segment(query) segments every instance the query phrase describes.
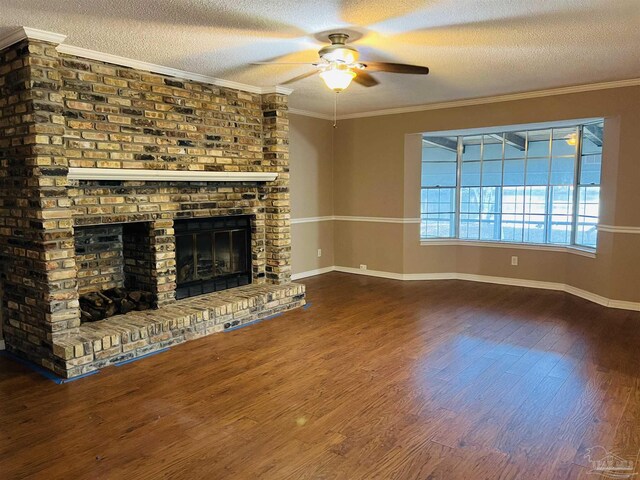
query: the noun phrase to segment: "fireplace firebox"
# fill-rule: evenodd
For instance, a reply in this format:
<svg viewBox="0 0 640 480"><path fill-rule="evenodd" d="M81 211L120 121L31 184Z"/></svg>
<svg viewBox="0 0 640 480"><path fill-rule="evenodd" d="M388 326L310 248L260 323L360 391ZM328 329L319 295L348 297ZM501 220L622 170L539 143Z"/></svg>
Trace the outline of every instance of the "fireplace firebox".
<svg viewBox="0 0 640 480"><path fill-rule="evenodd" d="M251 283L251 216L230 216L201 219L180 220L175 222L177 279L176 298L180 299L231 288Z"/></svg>

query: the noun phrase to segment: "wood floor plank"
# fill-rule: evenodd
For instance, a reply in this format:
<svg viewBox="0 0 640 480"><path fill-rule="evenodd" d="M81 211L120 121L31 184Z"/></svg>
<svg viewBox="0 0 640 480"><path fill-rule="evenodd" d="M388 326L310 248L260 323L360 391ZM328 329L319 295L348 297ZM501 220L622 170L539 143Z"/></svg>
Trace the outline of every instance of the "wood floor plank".
<svg viewBox="0 0 640 480"><path fill-rule="evenodd" d="M640 450L640 313L608 309L563 293L459 281L407 282L333 273L305 280L311 307L228 333L200 338L162 353L64 385L55 384L4 357L0 357L0 479L137 479L184 478L296 480L300 479L353 480L588 479L591 465L584 455L595 443L628 456Z"/></svg>

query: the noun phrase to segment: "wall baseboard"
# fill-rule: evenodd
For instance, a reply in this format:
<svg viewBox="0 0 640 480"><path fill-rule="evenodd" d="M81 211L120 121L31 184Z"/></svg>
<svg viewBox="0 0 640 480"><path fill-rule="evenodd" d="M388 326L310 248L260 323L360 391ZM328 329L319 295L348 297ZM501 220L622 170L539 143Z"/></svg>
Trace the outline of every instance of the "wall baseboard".
<svg viewBox="0 0 640 480"><path fill-rule="evenodd" d="M351 267L333 266L299 273L292 276L293 279L305 278L333 271L395 280L406 281L451 280L460 280L541 289L565 292L606 307L635 311L640 311L640 302L633 302L621 300L610 299L588 291L569 285L561 283L512 278L481 275L454 272L405 274L373 270L363 270Z"/></svg>
<svg viewBox="0 0 640 480"><path fill-rule="evenodd" d="M319 275L331 272L335 270L335 266L331 266L307 271L294 274L292 274L292 280L297 280L305 278Z"/></svg>

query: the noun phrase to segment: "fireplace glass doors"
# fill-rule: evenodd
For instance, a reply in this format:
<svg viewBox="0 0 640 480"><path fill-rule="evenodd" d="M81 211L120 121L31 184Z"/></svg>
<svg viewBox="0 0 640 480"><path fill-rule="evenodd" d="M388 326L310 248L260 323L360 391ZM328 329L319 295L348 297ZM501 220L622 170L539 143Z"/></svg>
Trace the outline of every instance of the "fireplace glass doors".
<svg viewBox="0 0 640 480"><path fill-rule="evenodd" d="M179 299L230 288L251 283L251 220L249 216L233 216L202 219L179 220L175 222L177 273L177 281L176 298Z"/></svg>

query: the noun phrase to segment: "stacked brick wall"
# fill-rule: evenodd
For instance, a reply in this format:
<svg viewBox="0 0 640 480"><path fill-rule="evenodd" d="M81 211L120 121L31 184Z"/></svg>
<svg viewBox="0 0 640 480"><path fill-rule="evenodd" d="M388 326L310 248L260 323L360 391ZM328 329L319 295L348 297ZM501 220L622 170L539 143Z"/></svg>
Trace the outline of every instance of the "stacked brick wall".
<svg viewBox="0 0 640 480"><path fill-rule="evenodd" d="M4 297L3 302L4 332L7 348L35 360L51 369L51 344L55 333L79 326L79 312L73 236L70 203L66 189L68 164L63 141L65 130L62 97L60 93L61 77L58 55L53 45L47 43L23 41L2 51L0 55L0 95L1 119L0 160L1 180L0 243Z"/></svg>
<svg viewBox="0 0 640 480"><path fill-rule="evenodd" d="M224 171L263 171L261 95L254 94L183 80L79 58L64 56L61 71L66 123L66 146L70 166L79 167L130 168Z"/></svg>
<svg viewBox="0 0 640 480"><path fill-rule="evenodd" d="M271 94L263 96L263 149L264 163L280 172L277 180L267 185L265 212L266 224L266 248L267 252L266 265L267 280L274 283L281 283L290 281L291 275L291 241L290 218L289 171L289 127L287 97L283 95Z"/></svg>
<svg viewBox="0 0 640 480"><path fill-rule="evenodd" d="M72 367L61 363L57 342L81 331L77 292L130 282L148 285L162 307L175 301L175 242L173 223L175 219L249 214L252 219L252 275L254 283L287 284L290 280L290 228L287 96L276 94L254 94L59 54L54 45L29 39L0 52L0 254L2 258L3 315L7 347L57 372ZM278 172L276 182L211 183L207 182L104 182L68 180L68 168L96 168L213 171ZM94 258L85 251L76 259L76 243L92 230L81 230L85 227L121 228L123 238L131 234L132 222L144 230L145 240L129 247L114 241L112 253L105 249ZM130 259L135 254L150 260L144 267ZM91 263L106 258L102 266Z"/></svg>
<svg viewBox="0 0 640 480"><path fill-rule="evenodd" d="M75 248L79 294L104 290L115 287L124 287L124 282L123 224L106 225L75 228Z"/></svg>

